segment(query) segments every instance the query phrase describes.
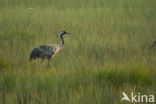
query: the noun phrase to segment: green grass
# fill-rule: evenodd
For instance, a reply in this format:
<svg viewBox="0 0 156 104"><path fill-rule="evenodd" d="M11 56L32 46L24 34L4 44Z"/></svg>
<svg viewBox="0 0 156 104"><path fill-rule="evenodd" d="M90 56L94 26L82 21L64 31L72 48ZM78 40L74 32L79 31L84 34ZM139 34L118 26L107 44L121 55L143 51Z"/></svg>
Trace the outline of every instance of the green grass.
<svg viewBox="0 0 156 104"><path fill-rule="evenodd" d="M155 39L156 41L156 12L155 14L156 6L156 0L91 0L26 0L28 1L20 0L11 1L7 0L1 0L0 3L0 103L5 104L18 104L16 103L29 104L120 104L123 90L128 94L132 92L147 94L155 94L156 84L156 53L149 49L150 46ZM57 54L51 62L51 68L46 68L47 60L41 65L39 59L30 63L28 61L31 50L36 46L43 44L55 43L59 43L60 41L58 34L61 30L65 30L71 33L71 36L64 36L65 45L61 52ZM29 8L34 8L31 10L27 9Z"/></svg>

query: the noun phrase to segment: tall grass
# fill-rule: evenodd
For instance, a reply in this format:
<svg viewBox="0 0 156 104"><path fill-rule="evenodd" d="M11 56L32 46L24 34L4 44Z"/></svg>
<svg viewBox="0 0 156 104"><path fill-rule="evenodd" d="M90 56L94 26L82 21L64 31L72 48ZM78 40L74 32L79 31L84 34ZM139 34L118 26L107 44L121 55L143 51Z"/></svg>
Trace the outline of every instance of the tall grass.
<svg viewBox="0 0 156 104"><path fill-rule="evenodd" d="M0 103L9 104L25 103L30 104L74 104L117 104L121 103L122 92L124 91L128 93L132 92L140 92L146 94L155 94L156 83L156 54L151 50L149 48L152 43L156 38L156 14L155 12L156 8L155 4L156 4L155 0L122 0L118 1L114 0L77 0L79 1L71 0L26 0L28 1L20 0L11 1L7 0L1 0L0 3ZM57 54L51 62L51 68L46 68L47 61L45 60L41 66L39 59L30 63L28 61L32 48L41 44L59 43L60 41L58 34L61 30L65 30L71 33L71 36L64 36L65 45L61 52ZM27 8L34 8L31 10Z"/></svg>

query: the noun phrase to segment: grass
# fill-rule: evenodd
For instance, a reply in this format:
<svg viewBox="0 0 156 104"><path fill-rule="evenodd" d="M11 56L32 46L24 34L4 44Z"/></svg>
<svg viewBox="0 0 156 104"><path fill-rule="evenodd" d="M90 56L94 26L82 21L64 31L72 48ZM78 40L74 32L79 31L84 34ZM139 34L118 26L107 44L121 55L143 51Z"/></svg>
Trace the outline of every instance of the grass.
<svg viewBox="0 0 156 104"><path fill-rule="evenodd" d="M0 103L5 104L15 104L19 103L26 104L87 104L120 104L123 91L129 94L132 92L146 94L155 94L156 84L156 64L156 53L149 49L149 47L156 38L156 14L155 12L156 8L155 4L156 4L155 0L122 0L118 1L114 0L81 0L77 1L73 0L65 0L67 1L59 0L30 0L26 1L22 0L16 0L12 1L6 0L1 0L0 3ZM65 45L61 52L57 54L51 62L51 68L45 67L48 61L44 61L41 66L39 59L30 63L28 61L32 48L41 44L59 43L60 41L58 34L61 30L65 30L71 33L71 36L64 36ZM31 10L27 9L29 8L34 8Z"/></svg>

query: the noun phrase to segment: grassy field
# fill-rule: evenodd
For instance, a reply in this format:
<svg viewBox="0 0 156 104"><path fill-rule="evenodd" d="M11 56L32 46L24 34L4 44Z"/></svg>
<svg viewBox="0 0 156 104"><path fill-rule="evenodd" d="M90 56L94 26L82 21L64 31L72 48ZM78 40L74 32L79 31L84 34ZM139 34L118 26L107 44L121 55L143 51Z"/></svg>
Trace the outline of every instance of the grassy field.
<svg viewBox="0 0 156 104"><path fill-rule="evenodd" d="M150 46L156 38L156 0L78 0L11 0L0 0L0 104L120 104L123 91L129 94L132 92L150 95L151 94L156 95L156 53L148 47ZM51 62L51 68L46 68L47 60L41 65L39 59L30 63L28 61L31 50L36 46L43 44L60 43L58 35L61 30L65 30L73 35L69 36L64 36L65 45L61 52L57 54Z"/></svg>

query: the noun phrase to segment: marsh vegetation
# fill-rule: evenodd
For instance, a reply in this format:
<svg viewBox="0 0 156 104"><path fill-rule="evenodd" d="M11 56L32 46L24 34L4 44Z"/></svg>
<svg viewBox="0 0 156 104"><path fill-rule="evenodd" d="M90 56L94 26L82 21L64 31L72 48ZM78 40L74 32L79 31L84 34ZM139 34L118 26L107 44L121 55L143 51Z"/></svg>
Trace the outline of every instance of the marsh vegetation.
<svg viewBox="0 0 156 104"><path fill-rule="evenodd" d="M114 0L40 0L15 0L11 1L7 0L0 0L0 103L7 104L27 103L28 104L117 104L121 103L122 92L130 93L131 92L140 92L144 94L156 94L155 90L156 88L156 53L148 49L156 38L156 0L122 0L118 1ZM29 58L31 50L36 46L43 44L57 43L61 42L57 34L64 29L73 35L64 37L65 45L62 51L55 56L54 60L51 61L51 68L45 67L47 62L46 61L41 65L39 60L29 63Z"/></svg>

